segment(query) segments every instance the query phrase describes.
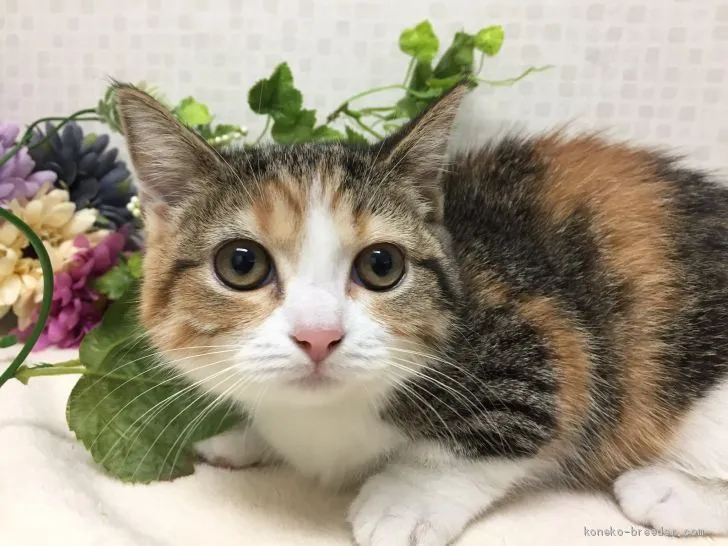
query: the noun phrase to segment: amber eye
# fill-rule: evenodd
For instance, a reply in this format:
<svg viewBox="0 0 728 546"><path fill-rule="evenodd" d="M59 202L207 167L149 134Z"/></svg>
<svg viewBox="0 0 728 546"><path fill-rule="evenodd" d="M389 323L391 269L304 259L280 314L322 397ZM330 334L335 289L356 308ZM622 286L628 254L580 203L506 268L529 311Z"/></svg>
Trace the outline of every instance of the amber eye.
<svg viewBox="0 0 728 546"><path fill-rule="evenodd" d="M267 284L272 278L272 261L269 255L262 246L253 241L240 239L227 242L219 248L214 258L214 264L216 273L222 282L231 288L237 290L252 290Z"/></svg>
<svg viewBox="0 0 728 546"><path fill-rule="evenodd" d="M405 272L405 259L402 251L394 245L386 243L378 243L365 248L355 259L352 272L352 279L366 288L373 291L384 291L393 288L401 279Z"/></svg>

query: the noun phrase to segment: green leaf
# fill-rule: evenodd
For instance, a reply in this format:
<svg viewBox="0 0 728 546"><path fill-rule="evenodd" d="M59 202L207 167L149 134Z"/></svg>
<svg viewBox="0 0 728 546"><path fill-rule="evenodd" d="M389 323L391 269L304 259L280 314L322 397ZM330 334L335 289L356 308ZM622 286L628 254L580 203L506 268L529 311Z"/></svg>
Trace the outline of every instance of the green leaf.
<svg viewBox="0 0 728 546"><path fill-rule="evenodd" d="M405 96L396 103L396 108L394 116L394 119L404 118L413 119L427 107L429 103L425 100L419 99L409 96Z"/></svg>
<svg viewBox="0 0 728 546"><path fill-rule="evenodd" d="M386 134L391 134L395 132L400 129L402 125L397 123L386 123L382 126Z"/></svg>
<svg viewBox="0 0 728 546"><path fill-rule="evenodd" d="M141 279L143 272L143 258L141 252L136 252L131 254L128 258L126 263L130 274L133 278L137 279Z"/></svg>
<svg viewBox="0 0 728 546"><path fill-rule="evenodd" d="M211 124L206 124L195 127L195 131L210 144L214 146L224 146L237 139L243 138L248 133L242 127L230 124L219 124L215 126Z"/></svg>
<svg viewBox="0 0 728 546"><path fill-rule="evenodd" d="M96 112L103 122L107 124L111 129L117 132L122 133L121 123L118 114L114 92L115 88L112 86L108 86L105 92L103 99L99 100L96 108Z"/></svg>
<svg viewBox="0 0 728 546"><path fill-rule="evenodd" d="M461 81L467 77L459 74L450 77L444 78L433 78L429 79L427 83L430 88L444 91L451 88Z"/></svg>
<svg viewBox="0 0 728 546"><path fill-rule="evenodd" d="M0 348L5 348L10 347L16 344L18 340L16 336L14 335L8 335L1 338L0 339Z"/></svg>
<svg viewBox="0 0 728 546"><path fill-rule="evenodd" d="M348 126L344 128L346 133L346 138L349 143L356 144L368 145L369 143L368 141L362 134L355 131Z"/></svg>
<svg viewBox="0 0 728 546"><path fill-rule="evenodd" d="M474 39L474 46L488 56L494 56L499 52L503 44L505 36L504 30L502 26L491 26L479 30Z"/></svg>
<svg viewBox="0 0 728 546"><path fill-rule="evenodd" d="M313 137L313 130L316 119L314 110L302 110L292 117L282 117L276 119L271 131L271 136L277 143L284 144L290 144L310 141Z"/></svg>
<svg viewBox="0 0 728 546"><path fill-rule="evenodd" d="M429 63L434 59L439 47L439 41L429 21L425 20L414 27L404 30L401 34L399 40L399 47L404 53L413 57L422 62Z"/></svg>
<svg viewBox="0 0 728 546"><path fill-rule="evenodd" d="M167 480L193 473L193 445L201 440L211 437L239 423L243 418L228 402L220 403L159 364L158 357L146 338L127 335L131 331L139 331L139 325L132 319L136 314L135 297L114 304L113 314L107 312L100 326L85 338L96 335L98 343L101 339L100 333L118 332L113 343L105 345L103 351L81 353L81 363L94 373L80 377L68 400L66 417L69 427L90 452L95 461L113 476L128 482L145 482ZM127 320L120 332L120 320ZM90 356L97 360L84 360Z"/></svg>
<svg viewBox="0 0 728 546"><path fill-rule="evenodd" d="M344 134L337 130L326 125L322 125L314 129L312 133L312 139L315 141L325 142L330 141L337 141L341 140L345 138Z"/></svg>
<svg viewBox="0 0 728 546"><path fill-rule="evenodd" d="M474 37L464 32L457 32L454 37L453 42L439 60L433 72L434 78L445 78L461 74L467 74L472 73L473 69L474 45Z"/></svg>
<svg viewBox="0 0 728 546"><path fill-rule="evenodd" d="M129 338L136 338L142 331L137 320L137 304L139 296L138 281L131 284L119 300L110 305L104 314L102 322L84 337L79 349L79 358L83 365L93 370L100 369L110 352L120 345L127 343Z"/></svg>
<svg viewBox="0 0 728 546"><path fill-rule="evenodd" d="M287 63L282 63L276 67L270 78L259 80L250 90L248 96L248 102L251 109L258 114L270 115L276 120L283 118L295 118L302 108L302 94L293 86L293 79L291 71Z"/></svg>
<svg viewBox="0 0 728 546"><path fill-rule="evenodd" d="M126 291L134 281L134 277L131 276L129 269L126 263L122 262L99 277L93 283L94 289L114 300L119 299Z"/></svg>
<svg viewBox="0 0 728 546"><path fill-rule="evenodd" d="M119 264L108 271L94 281L94 288L100 293L105 295L113 300L117 300L142 277L142 254L136 251L127 258L122 257Z"/></svg>
<svg viewBox="0 0 728 546"><path fill-rule="evenodd" d="M213 130L211 124L207 122L207 124L195 126L194 129L195 132L204 139L208 139L212 138Z"/></svg>
<svg viewBox="0 0 728 546"><path fill-rule="evenodd" d="M182 100L174 110L176 117L183 123L189 126L193 126L204 125L211 122L213 118L209 111L208 107L204 104L200 103L190 96Z"/></svg>
<svg viewBox="0 0 728 546"><path fill-rule="evenodd" d="M243 128L238 125L228 124L218 124L212 132L212 137L221 137L233 134L241 136L245 136L246 132Z"/></svg>
<svg viewBox="0 0 728 546"><path fill-rule="evenodd" d="M232 427L242 419L228 401L222 403L171 374L167 369L160 368L151 348L145 340L126 339L123 346L118 346L108 354L97 371L104 375L83 375L73 388L67 404L67 421L70 428L91 454L94 460L113 476L127 482L147 482L172 479L193 473L194 444Z"/></svg>
<svg viewBox="0 0 728 546"><path fill-rule="evenodd" d="M407 94L414 98L426 101L428 104L432 102L432 100L438 97L442 94L440 89L433 88L429 88L423 91L417 91L410 89L407 90Z"/></svg>
<svg viewBox="0 0 728 546"><path fill-rule="evenodd" d="M428 87L427 82L432 76L432 69L431 64L418 61L413 70L409 88L416 91L425 91Z"/></svg>

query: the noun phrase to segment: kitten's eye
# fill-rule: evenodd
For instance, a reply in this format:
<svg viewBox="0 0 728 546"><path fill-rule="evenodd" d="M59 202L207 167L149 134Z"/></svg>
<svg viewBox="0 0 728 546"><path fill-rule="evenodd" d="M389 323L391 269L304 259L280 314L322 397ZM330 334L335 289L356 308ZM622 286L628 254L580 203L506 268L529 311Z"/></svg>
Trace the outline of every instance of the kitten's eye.
<svg viewBox="0 0 728 546"><path fill-rule="evenodd" d="M403 252L393 244L381 243L366 247L355 259L352 272L352 277L354 281L372 291L383 291L393 288L401 279L405 272L405 262Z"/></svg>
<svg viewBox="0 0 728 546"><path fill-rule="evenodd" d="M272 277L272 261L263 247L254 241L241 239L229 241L219 248L214 259L215 271L221 281L231 288L237 290L252 290L260 287L267 283Z"/></svg>

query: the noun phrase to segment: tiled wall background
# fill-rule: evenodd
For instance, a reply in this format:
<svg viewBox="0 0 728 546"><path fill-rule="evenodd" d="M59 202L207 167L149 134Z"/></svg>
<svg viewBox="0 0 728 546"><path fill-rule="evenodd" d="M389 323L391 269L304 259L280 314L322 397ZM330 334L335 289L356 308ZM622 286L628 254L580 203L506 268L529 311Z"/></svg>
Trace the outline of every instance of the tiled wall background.
<svg viewBox="0 0 728 546"><path fill-rule="evenodd" d="M513 75L529 65L554 64L555 68L510 88L483 90L482 111L488 124L512 121L539 128L574 120L580 125L609 128L615 136L676 147L704 166L728 170L728 0L154 0L0 0L0 119L27 122L44 115L68 113L95 103L104 88L106 78L154 81L174 100L190 94L209 104L219 118L248 126L253 134L262 125L246 106L247 89L283 59L290 63L307 106L330 111L345 97L372 86L400 82L408 60L396 48L400 30L428 17L440 35L448 38L460 27L472 31L489 24L504 24L508 38L500 56L488 61L483 75L491 79Z"/></svg>

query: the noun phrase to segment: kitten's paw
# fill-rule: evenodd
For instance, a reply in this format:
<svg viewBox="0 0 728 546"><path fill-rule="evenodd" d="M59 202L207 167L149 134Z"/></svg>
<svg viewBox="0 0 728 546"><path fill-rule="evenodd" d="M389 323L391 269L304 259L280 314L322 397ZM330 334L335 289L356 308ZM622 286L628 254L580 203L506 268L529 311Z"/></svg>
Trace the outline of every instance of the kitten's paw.
<svg viewBox="0 0 728 546"><path fill-rule="evenodd" d="M195 451L198 457L208 464L218 467L232 469L239 469L263 464L270 459L270 450L264 441L254 429L250 428L235 427L221 434L195 444Z"/></svg>
<svg viewBox="0 0 728 546"><path fill-rule="evenodd" d="M445 546L463 531L466 523L447 497L434 491L395 472L386 471L369 479L364 485L349 509L348 520L352 526L355 541L358 546Z"/></svg>
<svg viewBox="0 0 728 546"><path fill-rule="evenodd" d="M728 534L728 498L721 484L703 484L678 471L658 466L652 466L624 473L615 481L614 492L622 510L633 521L667 533L686 536L694 536L698 534Z"/></svg>

